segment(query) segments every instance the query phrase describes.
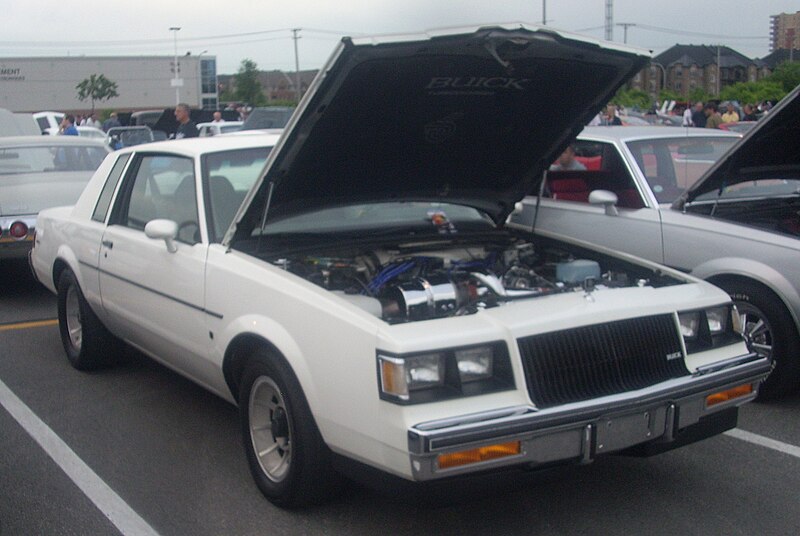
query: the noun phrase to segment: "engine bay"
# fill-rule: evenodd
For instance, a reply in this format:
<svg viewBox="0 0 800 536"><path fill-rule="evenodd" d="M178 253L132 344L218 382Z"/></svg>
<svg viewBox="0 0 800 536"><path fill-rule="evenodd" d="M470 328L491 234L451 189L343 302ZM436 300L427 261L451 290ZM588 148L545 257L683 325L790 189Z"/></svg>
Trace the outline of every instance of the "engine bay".
<svg viewBox="0 0 800 536"><path fill-rule="evenodd" d="M657 287L676 284L680 281L655 270L547 239L522 239L509 232L488 238L458 239L372 244L361 246L350 245L320 249L312 254L305 252L266 259L282 268L336 294L389 323L407 322L472 314L482 309L496 307L514 300L538 298L563 292L592 292L615 288L642 286Z"/></svg>

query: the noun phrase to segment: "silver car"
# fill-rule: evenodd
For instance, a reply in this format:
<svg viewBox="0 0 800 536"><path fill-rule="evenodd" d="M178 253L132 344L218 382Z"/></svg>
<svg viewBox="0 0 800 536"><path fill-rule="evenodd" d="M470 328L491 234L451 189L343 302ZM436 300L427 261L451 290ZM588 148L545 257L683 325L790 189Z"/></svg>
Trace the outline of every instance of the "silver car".
<svg viewBox="0 0 800 536"><path fill-rule="evenodd" d="M586 170L549 171L537 195L524 198L523 209L512 216L510 224L549 230L645 258L692 273L725 289L735 300L753 350L772 358L775 368L761 391L761 398L773 398L797 388L800 378L800 177L800 99L797 88L737 144L739 134L703 129L608 127L586 128L574 143L576 167Z"/></svg>
<svg viewBox="0 0 800 536"><path fill-rule="evenodd" d="M41 209L75 203L89 180L109 152L104 143L77 136L17 136L13 137L0 137L0 259L11 258L24 258L31 248L37 214Z"/></svg>

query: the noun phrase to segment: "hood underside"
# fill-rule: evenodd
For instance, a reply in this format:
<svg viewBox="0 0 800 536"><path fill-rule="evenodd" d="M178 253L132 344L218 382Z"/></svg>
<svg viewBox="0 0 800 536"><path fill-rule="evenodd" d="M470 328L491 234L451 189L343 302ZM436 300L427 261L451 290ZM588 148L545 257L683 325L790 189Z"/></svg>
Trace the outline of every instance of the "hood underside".
<svg viewBox="0 0 800 536"><path fill-rule="evenodd" d="M735 184L758 179L800 179L800 86L798 86L762 119L724 156L719 160L690 188L673 205L679 209L704 194L714 192L721 193L724 188Z"/></svg>
<svg viewBox="0 0 800 536"><path fill-rule="evenodd" d="M616 90L649 60L649 56L635 50L515 24L404 37L400 39L344 39L326 67L322 69L269 158L264 174L250 193L225 241L250 236L256 226L301 213L338 205L377 201L438 201L468 205L482 210L501 223L519 199L532 189L546 167Z"/></svg>

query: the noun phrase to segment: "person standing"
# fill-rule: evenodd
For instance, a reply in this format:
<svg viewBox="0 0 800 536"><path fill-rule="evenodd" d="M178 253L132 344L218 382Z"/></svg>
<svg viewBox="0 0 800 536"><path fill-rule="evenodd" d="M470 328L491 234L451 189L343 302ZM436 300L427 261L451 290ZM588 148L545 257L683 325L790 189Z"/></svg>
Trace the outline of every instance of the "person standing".
<svg viewBox="0 0 800 536"><path fill-rule="evenodd" d="M694 108L692 114L692 123L694 127L704 128L706 125L707 118L705 114L703 102L699 101L695 103Z"/></svg>
<svg viewBox="0 0 800 536"><path fill-rule="evenodd" d="M617 113L616 106L612 105L608 105L606 111L606 125L618 126L622 126L622 122Z"/></svg>
<svg viewBox="0 0 800 536"><path fill-rule="evenodd" d="M744 105L743 110L744 114L741 121L757 121L759 117L755 114L755 110L753 105L748 103Z"/></svg>
<svg viewBox="0 0 800 536"><path fill-rule="evenodd" d="M682 126L687 127L695 126L692 119L693 115L692 107L688 103L686 108L682 114Z"/></svg>
<svg viewBox="0 0 800 536"><path fill-rule="evenodd" d="M189 104L181 103L177 105L174 113L175 117L179 124L174 137L176 139L193 138L199 136L199 132L195 123L191 121Z"/></svg>
<svg viewBox="0 0 800 536"><path fill-rule="evenodd" d="M68 135L77 136L80 134L74 124L75 120L71 114L66 114L63 119L60 126L60 134L64 135Z"/></svg>
<svg viewBox="0 0 800 536"><path fill-rule="evenodd" d="M111 128L121 127L122 126L118 119L116 112L111 112L109 118L104 121L102 125L103 132L107 132Z"/></svg>
<svg viewBox="0 0 800 536"><path fill-rule="evenodd" d="M722 116L718 113L716 105L712 103L708 103L705 107L706 123L704 128L710 128L719 129L719 125L723 123Z"/></svg>
<svg viewBox="0 0 800 536"><path fill-rule="evenodd" d="M101 128L101 124L97 118L97 114L95 112L85 118L83 125L96 128Z"/></svg>
<svg viewBox="0 0 800 536"><path fill-rule="evenodd" d="M739 116L735 109L734 105L732 103L728 103L726 112L723 114L721 116L723 123L739 122Z"/></svg>
<svg viewBox="0 0 800 536"><path fill-rule="evenodd" d="M222 117L222 115L220 111L214 111L213 114L213 118L212 122L215 123L220 123L225 121Z"/></svg>

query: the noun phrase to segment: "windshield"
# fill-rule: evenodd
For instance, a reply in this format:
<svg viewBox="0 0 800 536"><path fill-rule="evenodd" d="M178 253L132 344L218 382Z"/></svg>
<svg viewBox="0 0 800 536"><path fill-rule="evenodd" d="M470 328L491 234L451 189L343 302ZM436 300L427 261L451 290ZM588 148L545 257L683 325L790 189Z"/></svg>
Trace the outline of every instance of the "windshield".
<svg viewBox="0 0 800 536"><path fill-rule="evenodd" d="M631 141L626 143L628 149L659 203L672 203L687 188L696 182L739 138L733 137L702 137L663 138Z"/></svg>
<svg viewBox="0 0 800 536"><path fill-rule="evenodd" d="M466 230L487 230L493 228L493 223L485 214L473 208L459 205L425 202L391 202L381 203L359 204L320 210L295 216L267 224L263 236L279 234L303 233L322 234L341 232L356 232L370 234L398 231L403 232L428 231L433 234L453 234ZM260 234L260 229L253 231L254 236Z"/></svg>
<svg viewBox="0 0 800 536"><path fill-rule="evenodd" d="M733 185L723 187L721 192L716 191L708 192L697 197L696 201L749 199L758 198L774 197L795 196L800 195L800 179L789 178L785 179L771 178L765 178L739 182Z"/></svg>
<svg viewBox="0 0 800 536"><path fill-rule="evenodd" d="M10 147L0 148L0 174L15 174L72 171L93 171L97 169L107 154L104 148L96 146L62 145L53 145L51 146L19 147Z"/></svg>

